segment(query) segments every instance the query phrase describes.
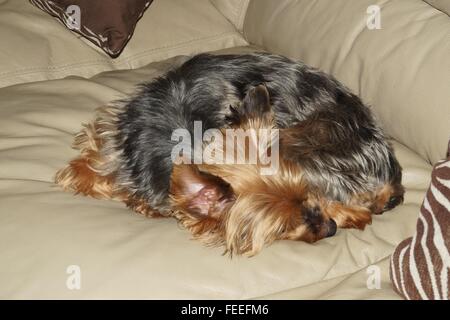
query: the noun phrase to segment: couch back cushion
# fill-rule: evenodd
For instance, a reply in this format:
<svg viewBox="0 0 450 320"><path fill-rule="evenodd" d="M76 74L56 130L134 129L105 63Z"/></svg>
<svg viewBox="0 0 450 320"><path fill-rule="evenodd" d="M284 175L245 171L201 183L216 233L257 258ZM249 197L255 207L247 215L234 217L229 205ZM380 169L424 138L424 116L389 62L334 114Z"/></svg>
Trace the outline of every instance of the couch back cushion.
<svg viewBox="0 0 450 320"><path fill-rule="evenodd" d="M235 26L238 30L242 32L246 13L250 0L210 0L213 5Z"/></svg>
<svg viewBox="0 0 450 320"><path fill-rule="evenodd" d="M449 15L450 17L450 1L448 0L423 0L425 1L439 10Z"/></svg>
<svg viewBox="0 0 450 320"><path fill-rule="evenodd" d="M268 50L301 60L332 74L362 97L365 102L373 107L375 113L389 134L418 153L430 162L435 162L445 156L446 148L450 132L450 55L450 20L448 16L422 1L400 0L393 1L375 0L321 0L317 1L303 0L252 0L249 5L244 25L244 35L249 42L263 47ZM376 14L378 7L380 12Z"/></svg>

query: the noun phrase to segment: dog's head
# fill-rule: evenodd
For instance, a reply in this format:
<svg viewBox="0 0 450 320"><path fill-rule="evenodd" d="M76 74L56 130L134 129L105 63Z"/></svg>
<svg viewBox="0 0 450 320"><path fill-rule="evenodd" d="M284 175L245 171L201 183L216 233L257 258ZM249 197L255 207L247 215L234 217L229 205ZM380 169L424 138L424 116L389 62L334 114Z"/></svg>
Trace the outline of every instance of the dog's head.
<svg viewBox="0 0 450 320"><path fill-rule="evenodd" d="M336 234L336 223L322 213L320 199L309 193L300 167L296 164L285 160L278 153L278 133L275 128L268 90L261 85L249 90L241 106L232 110L234 120L233 130L246 130L245 140L235 144L233 137L232 147L226 130L220 131L227 136L219 142L215 138L213 148L216 153L231 155L239 163L182 164L174 165L171 179L170 194L175 214L182 224L192 232L195 237L209 244L223 244L229 253L241 254L251 256L257 253L266 245L278 239L288 239L312 242ZM268 157L278 164L263 174L262 170L267 169ZM255 148L259 156L252 160L251 148Z"/></svg>

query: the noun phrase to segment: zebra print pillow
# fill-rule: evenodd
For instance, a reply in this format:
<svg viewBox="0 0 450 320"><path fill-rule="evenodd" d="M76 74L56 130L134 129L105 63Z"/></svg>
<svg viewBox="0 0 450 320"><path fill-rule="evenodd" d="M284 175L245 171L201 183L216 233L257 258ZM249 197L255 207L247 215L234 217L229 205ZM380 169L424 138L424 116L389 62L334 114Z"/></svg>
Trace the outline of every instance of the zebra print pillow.
<svg viewBox="0 0 450 320"><path fill-rule="evenodd" d="M103 0L99 1L85 0L29 0L32 4L44 11L55 17L71 30L81 35L102 49L113 58L118 57L123 50L130 39L137 23L153 0Z"/></svg>
<svg viewBox="0 0 450 320"><path fill-rule="evenodd" d="M437 163L432 171L432 181L422 205L414 237L405 240L399 244L391 258L390 275L395 290L406 299L422 299L426 300L431 299L435 300L450 299L449 293L450 281L450 256L449 252L450 246L450 142L448 158Z"/></svg>

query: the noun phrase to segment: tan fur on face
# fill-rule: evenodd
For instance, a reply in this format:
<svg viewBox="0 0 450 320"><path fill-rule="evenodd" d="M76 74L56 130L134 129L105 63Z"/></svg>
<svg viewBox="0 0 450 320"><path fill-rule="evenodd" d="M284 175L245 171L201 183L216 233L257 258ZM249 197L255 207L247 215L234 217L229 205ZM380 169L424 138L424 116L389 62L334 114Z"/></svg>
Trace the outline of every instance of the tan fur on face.
<svg viewBox="0 0 450 320"><path fill-rule="evenodd" d="M307 197L306 187L301 178L301 174L295 172L295 166L289 169L279 170L279 174L270 177L260 176L258 165L198 165L200 171L220 177L233 186L233 190L236 198L227 209L220 212L212 212L208 215L203 216L192 213L188 204L189 199L175 194L172 198L173 206L176 210L176 217L182 222L183 226L190 230L194 237L209 245L225 244L227 252L251 256L256 254L264 247L277 239L294 237L290 233L302 224L301 218L302 203ZM314 238L305 228L301 228L297 231L296 240L309 240ZM177 184L178 175L172 175L172 186Z"/></svg>
<svg viewBox="0 0 450 320"><path fill-rule="evenodd" d="M225 244L225 227L223 224L223 219L219 219L214 217L205 216L207 217L201 217L196 215L192 215L186 211L174 210L174 216L185 229L189 230L193 237L193 239L197 240L208 246L220 246Z"/></svg>
<svg viewBox="0 0 450 320"><path fill-rule="evenodd" d="M248 186L243 185L235 203L226 214L226 248L231 253L241 254L249 256L255 255L265 246L278 239L288 238L292 239L295 233L295 240L304 240L314 238L302 224L302 203L307 196L306 187L300 179L289 179L288 175L285 176L281 175L270 179L260 179L250 182Z"/></svg>

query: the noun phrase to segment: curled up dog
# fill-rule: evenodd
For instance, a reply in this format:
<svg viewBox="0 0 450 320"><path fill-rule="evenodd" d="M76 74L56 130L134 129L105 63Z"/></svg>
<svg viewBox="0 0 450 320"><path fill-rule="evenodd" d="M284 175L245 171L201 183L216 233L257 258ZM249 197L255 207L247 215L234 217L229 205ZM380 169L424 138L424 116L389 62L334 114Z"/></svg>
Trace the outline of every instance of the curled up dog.
<svg viewBox="0 0 450 320"><path fill-rule="evenodd" d="M283 57L264 53L241 55L198 55L149 83L142 84L135 95L127 100L99 109L96 118L75 137L74 146L81 154L56 174L56 182L66 190L98 198L124 201L131 209L148 216L173 216L198 239L207 245L223 245L230 254L254 255L275 240L286 239L313 242L335 234L337 227L362 229L371 222L371 216L393 208L402 202L401 168L385 136L370 112L360 99L329 75Z"/></svg>

